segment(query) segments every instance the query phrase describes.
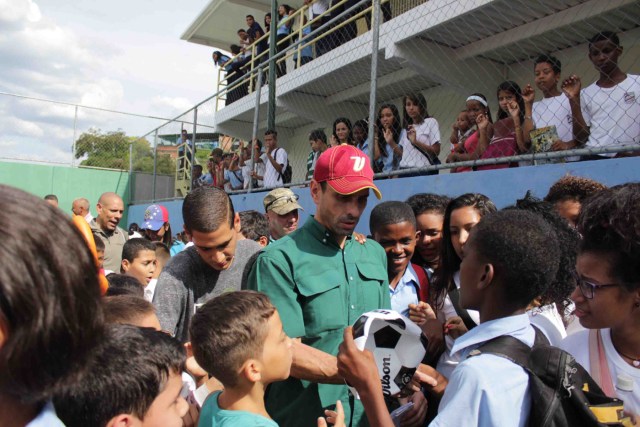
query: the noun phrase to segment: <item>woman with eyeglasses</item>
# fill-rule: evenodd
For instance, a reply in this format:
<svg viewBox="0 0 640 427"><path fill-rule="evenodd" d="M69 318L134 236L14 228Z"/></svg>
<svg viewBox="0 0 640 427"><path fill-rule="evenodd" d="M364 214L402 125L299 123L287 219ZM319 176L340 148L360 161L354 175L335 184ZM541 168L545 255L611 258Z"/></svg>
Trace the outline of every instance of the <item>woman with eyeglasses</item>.
<svg viewBox="0 0 640 427"><path fill-rule="evenodd" d="M623 399L625 411L636 415L640 413L640 183L618 186L600 191L584 202L578 221L578 229L583 236L576 263L576 277L578 285L571 296L576 308L574 313L581 325L588 329L569 335L560 346L573 355L580 364L585 367L607 395Z"/></svg>

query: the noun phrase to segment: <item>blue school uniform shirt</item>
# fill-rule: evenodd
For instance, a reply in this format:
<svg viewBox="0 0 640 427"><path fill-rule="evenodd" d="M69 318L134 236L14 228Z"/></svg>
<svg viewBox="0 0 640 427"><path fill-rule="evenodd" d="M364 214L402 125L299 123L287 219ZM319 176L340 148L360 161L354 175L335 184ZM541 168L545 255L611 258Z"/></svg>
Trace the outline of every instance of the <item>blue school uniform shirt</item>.
<svg viewBox="0 0 640 427"><path fill-rule="evenodd" d="M278 427L278 424L271 420L260 415L245 411L226 410L219 407L218 400L220 393L222 392L218 391L209 396L205 401L201 409L198 425L198 427L234 427L238 426L249 427Z"/></svg>
<svg viewBox="0 0 640 427"><path fill-rule="evenodd" d="M417 304L419 300L417 289L419 286L419 280L411 263L410 262L403 275L394 289L392 289L390 285L391 308L404 316L409 317L409 304Z"/></svg>
<svg viewBox="0 0 640 427"><path fill-rule="evenodd" d="M224 174L224 179L229 181L230 184L232 188L238 189L238 186L241 190L243 187L243 180L242 171L239 169L234 171L228 170L225 169Z"/></svg>
<svg viewBox="0 0 640 427"><path fill-rule="evenodd" d="M483 354L466 359L469 353L491 339L506 335L513 337L532 347L535 339L535 330L531 327L527 313L494 320L482 323L456 340L451 353L462 353L462 362L454 369L439 407L438 415L429 426L476 426L480 427L527 426L531 404L528 375L524 369L504 358L490 354Z"/></svg>
<svg viewBox="0 0 640 427"><path fill-rule="evenodd" d="M402 156L397 156L389 144L385 144L384 150L386 155L384 156L381 154L378 160L378 168L384 172L389 172L395 170L397 170Z"/></svg>
<svg viewBox="0 0 640 427"><path fill-rule="evenodd" d="M45 405L40 412L37 417L27 424L26 427L64 427L64 425L57 415L52 403L48 401Z"/></svg>
<svg viewBox="0 0 640 427"><path fill-rule="evenodd" d="M301 55L302 59L306 57L311 58L313 57L312 44L308 44L300 50ZM302 41L299 46L305 44L309 41L309 37L307 37L311 32L311 27L308 25L302 28ZM293 56L295 62L298 58L298 50L296 49Z"/></svg>
<svg viewBox="0 0 640 427"><path fill-rule="evenodd" d="M362 143L357 145L357 148L363 152L366 156L369 156L369 151L370 139L368 138Z"/></svg>
<svg viewBox="0 0 640 427"><path fill-rule="evenodd" d="M288 15L284 15L281 19L280 17L279 23L283 23L282 24L278 26L276 34L279 35L287 35L291 32L290 31L289 27L284 23L283 22L289 17Z"/></svg>

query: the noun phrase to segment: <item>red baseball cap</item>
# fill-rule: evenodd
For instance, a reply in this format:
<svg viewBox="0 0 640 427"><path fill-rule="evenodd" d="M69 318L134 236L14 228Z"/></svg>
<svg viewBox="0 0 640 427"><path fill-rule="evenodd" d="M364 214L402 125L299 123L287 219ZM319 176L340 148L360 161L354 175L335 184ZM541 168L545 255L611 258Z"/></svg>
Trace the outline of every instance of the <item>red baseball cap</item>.
<svg viewBox="0 0 640 427"><path fill-rule="evenodd" d="M356 147L348 145L341 145L330 148L321 154L317 161L314 172L313 179L317 182L327 182L338 194L347 195L353 194L363 189L368 188L372 189L378 199L381 199L381 193L377 187L373 184L373 173L368 156Z"/></svg>

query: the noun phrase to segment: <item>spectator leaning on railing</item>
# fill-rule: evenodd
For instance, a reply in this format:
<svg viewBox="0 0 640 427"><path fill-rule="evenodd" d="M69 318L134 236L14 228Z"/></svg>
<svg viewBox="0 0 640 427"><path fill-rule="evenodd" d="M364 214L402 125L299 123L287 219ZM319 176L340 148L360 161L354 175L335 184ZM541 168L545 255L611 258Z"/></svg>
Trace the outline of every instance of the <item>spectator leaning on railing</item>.
<svg viewBox="0 0 640 427"><path fill-rule="evenodd" d="M554 127L556 139L548 149L541 147L544 151L557 151L577 148L577 144L574 138L572 124L573 118L571 111L570 101L566 94L559 90L558 85L561 75L561 62L555 57L548 55L540 55L534 62L535 84L542 91L543 99L534 103L535 95L534 89L528 83L523 92L525 111L523 127L525 141L531 141L531 133L533 129L543 130L548 127ZM568 157L566 161L577 161L579 157Z"/></svg>
<svg viewBox="0 0 640 427"><path fill-rule="evenodd" d="M328 147L327 142L327 138L325 132L321 129L316 129L310 133L309 138L309 143L312 151L309 154L307 161L307 172L305 180L310 181L313 177L315 166L319 157Z"/></svg>
<svg viewBox="0 0 640 427"><path fill-rule="evenodd" d="M251 43L255 42L262 37L265 33L261 26L257 23L252 15L246 15L246 23L248 27L247 32L249 36ZM259 55L268 49L266 37L260 41L256 47L256 54ZM266 59L266 55L264 55L260 58L260 62L262 62Z"/></svg>
<svg viewBox="0 0 640 427"><path fill-rule="evenodd" d="M264 188L271 188L280 187L284 185L283 175L288 162L287 152L282 148L278 146L277 131L273 130L267 130L265 133L265 140L266 152L260 159L265 165L265 173L263 178ZM255 178L259 175L255 172L251 175Z"/></svg>
<svg viewBox="0 0 640 427"><path fill-rule="evenodd" d="M288 37L291 32L291 27L293 23L291 16L295 10L286 4L281 4L278 8L277 44L277 52L279 53L285 50L290 44L290 40ZM286 60L282 57L280 62L278 62L276 70L277 70L277 76L279 77L287 73L286 64Z"/></svg>
<svg viewBox="0 0 640 427"><path fill-rule="evenodd" d="M618 67L618 60L624 50L615 32L603 31L589 39L589 58L599 72L599 77L597 81L581 91L581 82L578 76L572 75L562 83L563 90L570 99L573 118L573 134L580 145L585 144L587 148L608 147L629 144L640 144L640 76L625 73ZM623 153L617 154L611 153L583 156L582 160L594 160L624 155L629 155Z"/></svg>

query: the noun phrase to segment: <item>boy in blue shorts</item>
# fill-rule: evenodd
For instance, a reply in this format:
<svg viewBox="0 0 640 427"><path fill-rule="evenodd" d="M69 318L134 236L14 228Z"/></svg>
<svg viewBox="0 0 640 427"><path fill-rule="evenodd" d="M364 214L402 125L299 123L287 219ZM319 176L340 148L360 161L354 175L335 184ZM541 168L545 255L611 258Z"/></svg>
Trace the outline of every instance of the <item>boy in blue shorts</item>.
<svg viewBox="0 0 640 427"><path fill-rule="evenodd" d="M480 351L483 344L501 336L510 336L531 347L534 343L535 333L526 313L529 303L544 292L553 281L559 266L559 243L553 229L540 216L530 212L510 210L487 215L472 230L463 250L461 269L460 303L462 307L480 311L480 324L456 340L452 353L460 352L463 360L454 370L446 388L436 417L430 426L528 426L531 403L528 374L522 367L502 357ZM346 329L338 358L339 373L357 389L363 402L369 420L377 420L376 426L393 426L384 403L380 380L371 353L359 351L354 344L351 329Z"/></svg>
<svg viewBox="0 0 640 427"><path fill-rule="evenodd" d="M218 379L224 386L224 390L209 395L201 409L199 426L223 427L245 425L271 427L278 427L265 410L264 395L267 386L273 382L287 379L290 374L293 356L291 339L284 332L279 314L266 295L253 291L237 291L223 294L205 303L193 317L190 327L191 344L196 361L210 375ZM341 404L338 400L337 412L325 411L328 421L339 427L344 427L344 417ZM326 421L320 417L317 426L326 426Z"/></svg>

